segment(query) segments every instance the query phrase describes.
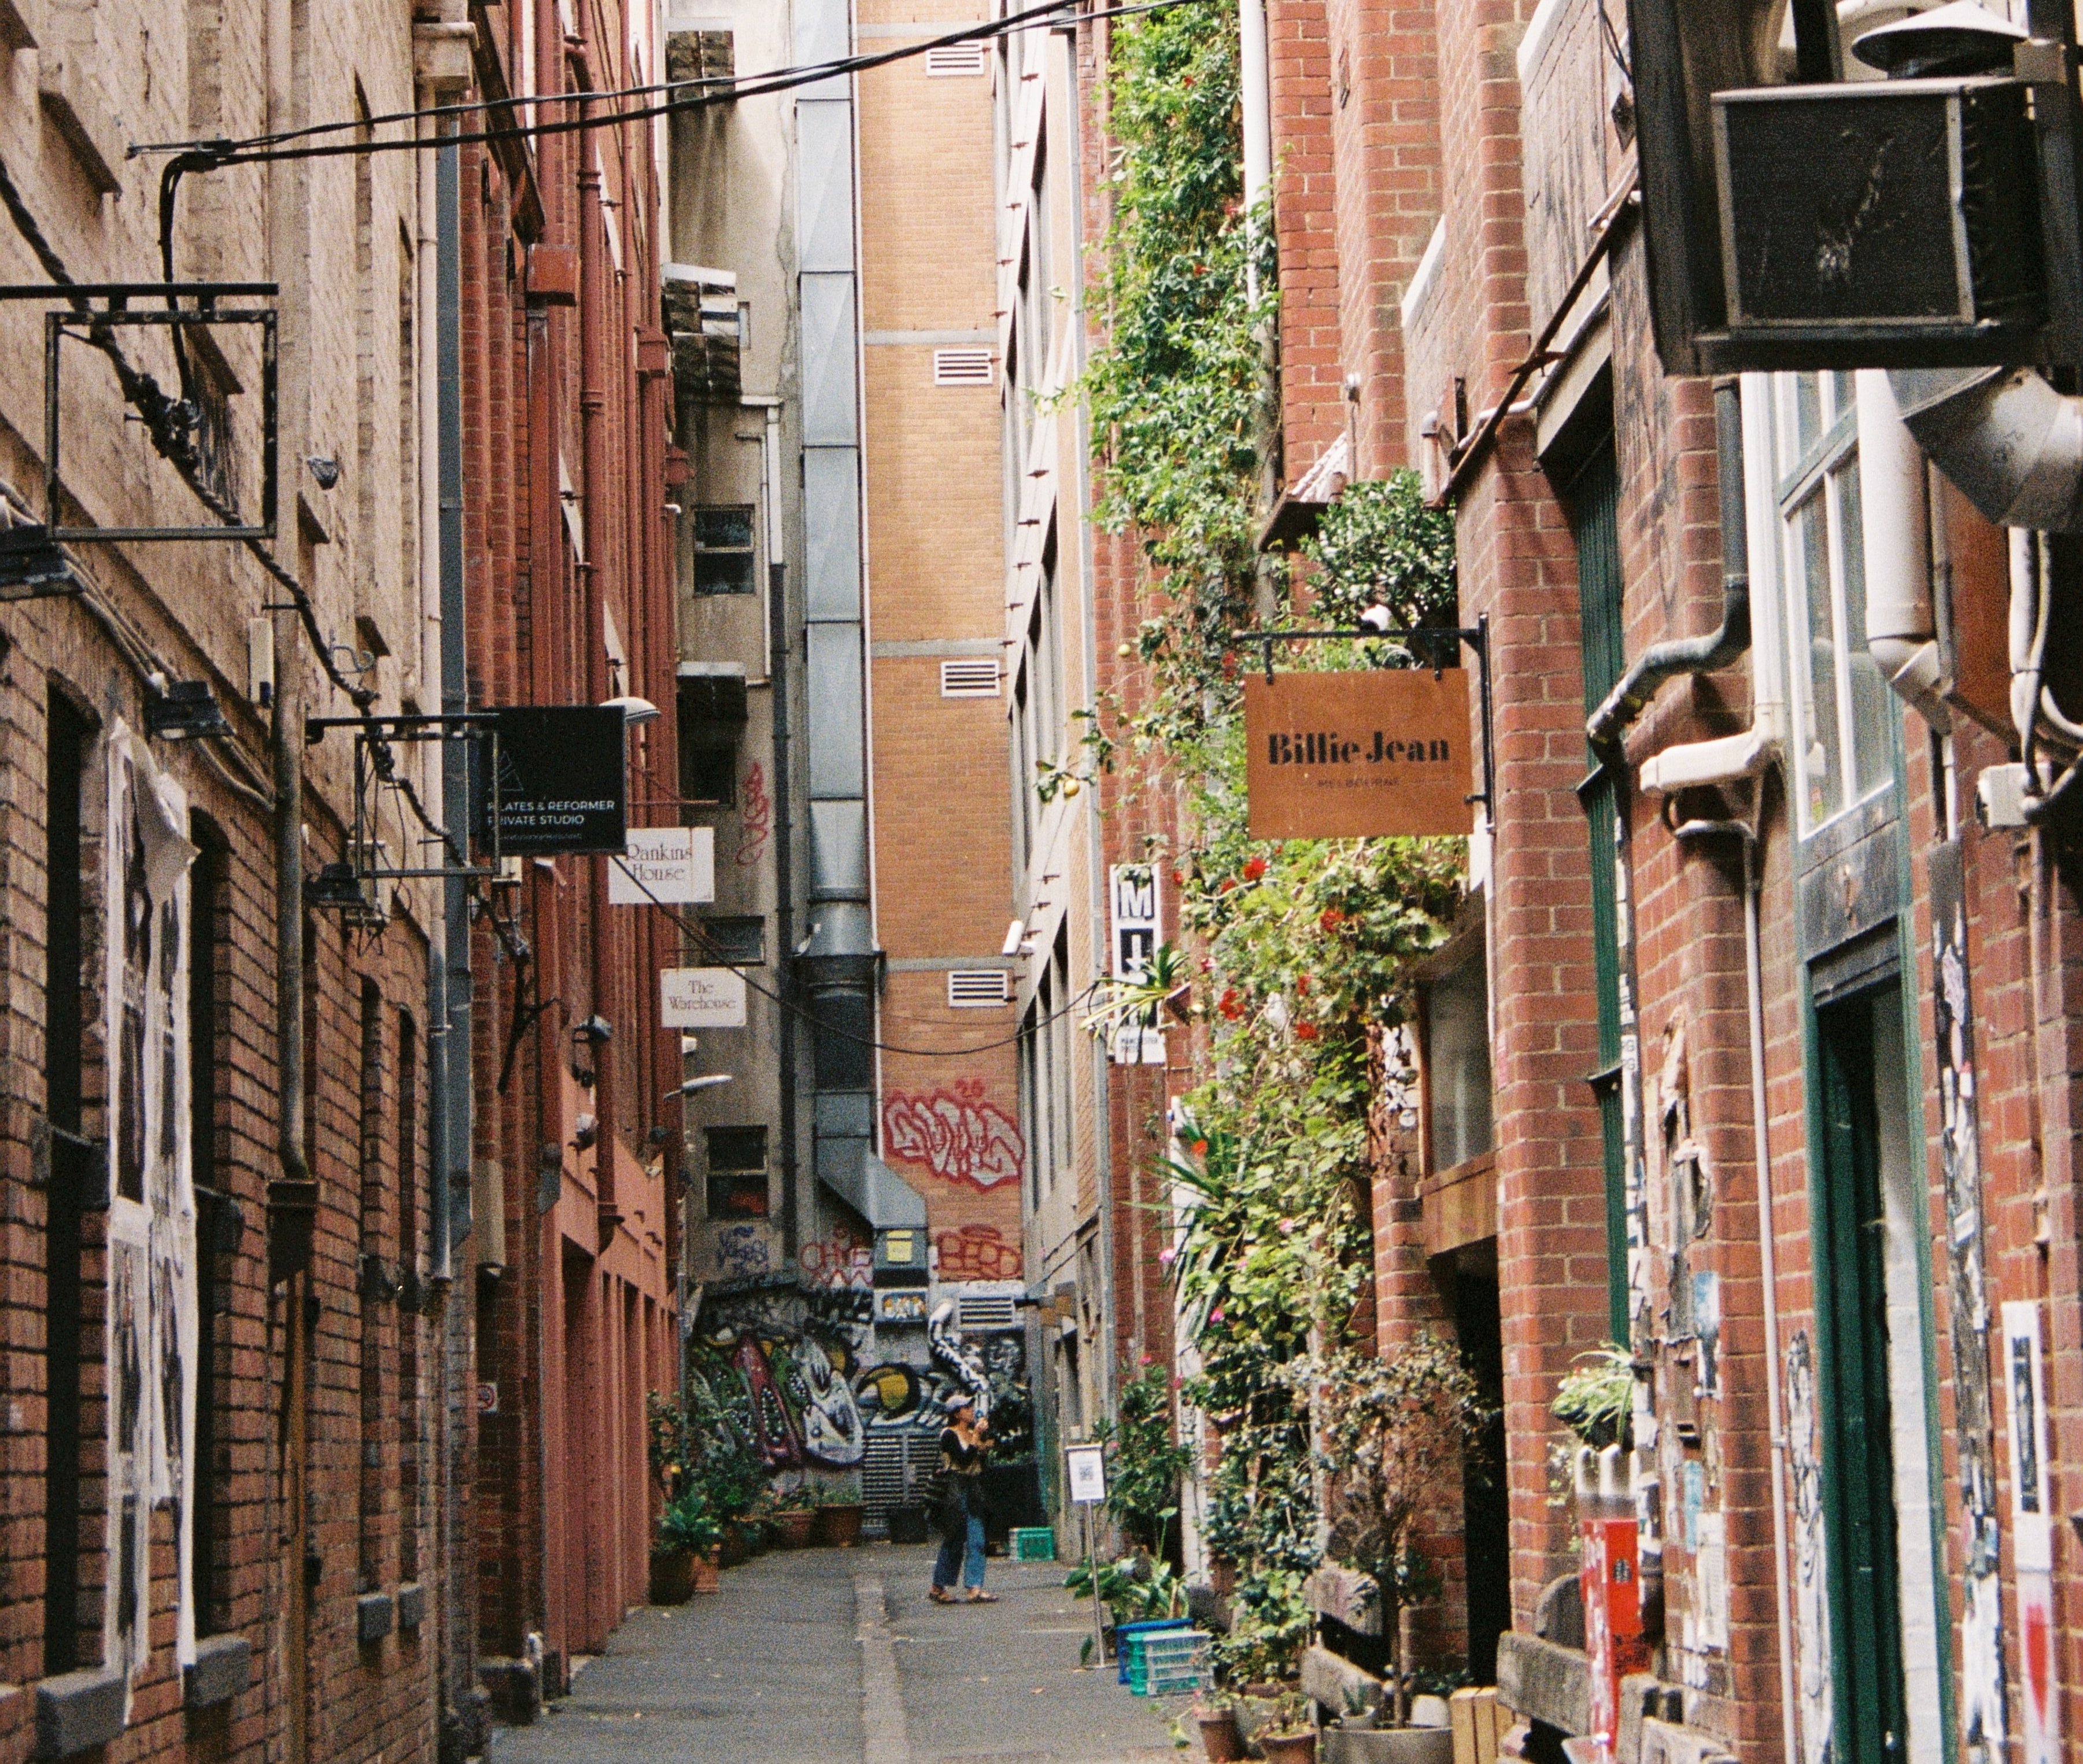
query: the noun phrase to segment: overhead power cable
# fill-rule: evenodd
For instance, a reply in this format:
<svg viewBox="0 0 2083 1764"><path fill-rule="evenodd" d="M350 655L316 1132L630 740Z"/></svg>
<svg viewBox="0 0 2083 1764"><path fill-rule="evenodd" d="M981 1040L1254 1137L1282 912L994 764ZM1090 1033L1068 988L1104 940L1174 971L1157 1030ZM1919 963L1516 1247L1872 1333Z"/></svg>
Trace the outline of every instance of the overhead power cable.
<svg viewBox="0 0 2083 1764"><path fill-rule="evenodd" d="M927 53L935 49L991 40L1029 30L1168 11L1206 0L1149 0L1080 11L1078 0L1046 0L1046 3L1010 15L885 50L722 80L670 82L606 90L536 94L395 112L237 139L209 139L132 145L129 155L173 154L186 170L489 143L518 137L544 137L606 128L729 104L863 72ZM676 95L636 108L543 121L521 121L466 132L440 133L437 125L448 120L538 106L611 104L662 93ZM428 121L436 122L437 133L381 140L320 141L319 136Z"/></svg>

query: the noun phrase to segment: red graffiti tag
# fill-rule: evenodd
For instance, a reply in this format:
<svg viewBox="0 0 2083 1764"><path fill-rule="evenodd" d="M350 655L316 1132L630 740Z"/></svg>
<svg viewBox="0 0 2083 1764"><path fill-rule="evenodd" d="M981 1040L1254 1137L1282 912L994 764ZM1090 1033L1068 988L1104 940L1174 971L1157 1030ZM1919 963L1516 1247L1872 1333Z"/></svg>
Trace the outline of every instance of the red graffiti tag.
<svg viewBox="0 0 2083 1764"><path fill-rule="evenodd" d="M893 1092L885 1101L883 1114L884 1153L900 1161L925 1165L941 1177L987 1190L1006 1181L1018 1182L1024 1169L1025 1147L1016 1121L984 1098L981 1081L959 1081L952 1089L913 1096Z"/></svg>
<svg viewBox="0 0 2083 1764"><path fill-rule="evenodd" d="M936 1242L938 1255L938 1273L942 1280L1009 1280L1021 1277L1023 1254L1020 1244L1006 1242L997 1226L972 1223L940 1234Z"/></svg>
<svg viewBox="0 0 2083 1764"><path fill-rule="evenodd" d="M756 760L749 766L742 785L741 838L735 860L739 866L750 868L758 864L767 847L771 830L773 804L767 787L762 765Z"/></svg>

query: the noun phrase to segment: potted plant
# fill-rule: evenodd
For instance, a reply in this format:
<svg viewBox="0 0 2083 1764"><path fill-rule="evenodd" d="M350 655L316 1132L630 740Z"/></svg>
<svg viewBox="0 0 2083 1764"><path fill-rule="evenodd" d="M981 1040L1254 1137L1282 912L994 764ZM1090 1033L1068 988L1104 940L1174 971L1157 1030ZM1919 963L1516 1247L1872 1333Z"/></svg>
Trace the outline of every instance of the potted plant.
<svg viewBox="0 0 2083 1764"><path fill-rule="evenodd" d="M1288 1690L1279 1695L1271 1720L1257 1735L1257 1743L1269 1764L1314 1764L1318 1735L1309 1719L1307 1699L1298 1691Z"/></svg>
<svg viewBox="0 0 2083 1764"><path fill-rule="evenodd" d="M772 1521L777 1543L782 1548L796 1549L809 1546L818 1527L818 1514L807 1489L800 1487L775 1493L773 1500Z"/></svg>
<svg viewBox="0 0 2083 1764"><path fill-rule="evenodd" d="M717 1560L722 1530L699 1490L687 1490L663 1509L650 1560L650 1600L656 1605L683 1604L692 1593L718 1590Z"/></svg>
<svg viewBox="0 0 2083 1764"><path fill-rule="evenodd" d="M1415 1666L1415 1617L1418 1606L1439 1596L1442 1580L1415 1542L1425 1517L1460 1500L1465 1470L1476 1461L1489 1412L1457 1347L1426 1330L1389 1359L1344 1352L1315 1362L1308 1373L1323 1419L1324 1466L1330 1478L1333 1553L1375 1580L1380 1601L1384 1635L1395 1648L1384 1725L1406 1728Z"/></svg>
<svg viewBox="0 0 2083 1764"><path fill-rule="evenodd" d="M1191 1715L1199 1731L1204 1755L1209 1764L1238 1764L1248 1757L1244 1741L1238 1724L1234 1698L1225 1693L1211 1690L1202 1691L1194 1706Z"/></svg>
<svg viewBox="0 0 2083 1764"><path fill-rule="evenodd" d="M866 1512L858 1474L849 1474L826 1486L819 1496L817 1513L818 1541L830 1547L853 1548L860 1539Z"/></svg>

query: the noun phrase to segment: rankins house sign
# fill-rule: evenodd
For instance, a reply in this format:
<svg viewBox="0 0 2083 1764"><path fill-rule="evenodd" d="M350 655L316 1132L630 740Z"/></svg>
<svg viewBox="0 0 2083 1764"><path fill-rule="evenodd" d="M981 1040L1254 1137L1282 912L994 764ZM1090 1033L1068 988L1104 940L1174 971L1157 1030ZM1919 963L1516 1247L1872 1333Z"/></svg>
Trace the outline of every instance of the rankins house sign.
<svg viewBox="0 0 2083 1764"><path fill-rule="evenodd" d="M1470 831L1469 794L1474 785L1468 675L1464 670L1420 668L1341 672L1285 672L1267 679L1253 675L1244 680L1250 835L1255 839L1457 835Z"/></svg>

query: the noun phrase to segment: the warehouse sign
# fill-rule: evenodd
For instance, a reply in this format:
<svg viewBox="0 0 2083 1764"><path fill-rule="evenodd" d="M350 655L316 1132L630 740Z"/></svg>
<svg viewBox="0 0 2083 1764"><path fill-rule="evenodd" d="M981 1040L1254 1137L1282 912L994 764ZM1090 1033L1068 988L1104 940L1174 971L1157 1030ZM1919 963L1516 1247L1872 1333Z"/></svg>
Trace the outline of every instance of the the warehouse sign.
<svg viewBox="0 0 2083 1764"><path fill-rule="evenodd" d="M744 975L729 967L665 969L661 974L661 1026L687 1030L740 1028L746 1026L747 989Z"/></svg>
<svg viewBox="0 0 2083 1764"><path fill-rule="evenodd" d="M1469 795L1473 777L1468 676L1463 670L1417 668L1343 672L1291 672L1244 681L1250 835L1262 839L1466 834L1470 827Z"/></svg>
<svg viewBox="0 0 2083 1764"><path fill-rule="evenodd" d="M498 772L496 802L498 849L503 856L593 852L623 854L627 848L624 713L619 706L505 707L495 712Z"/></svg>

